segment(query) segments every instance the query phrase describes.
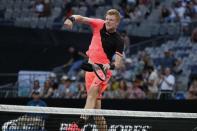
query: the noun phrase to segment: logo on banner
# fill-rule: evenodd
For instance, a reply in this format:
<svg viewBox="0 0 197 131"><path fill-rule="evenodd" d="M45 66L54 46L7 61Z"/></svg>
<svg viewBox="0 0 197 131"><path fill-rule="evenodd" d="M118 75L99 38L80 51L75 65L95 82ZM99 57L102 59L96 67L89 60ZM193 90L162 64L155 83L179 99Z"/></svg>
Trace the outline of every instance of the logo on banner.
<svg viewBox="0 0 197 131"><path fill-rule="evenodd" d="M129 131L150 131L152 127L153 126L147 125L127 125L119 124L121 125L115 124L110 125L108 127L108 131L126 131L124 130ZM82 131L87 131L85 130L91 129L93 131L98 131L97 126L94 124L87 124L85 125L84 126L84 127ZM60 131L65 131L66 129L70 124L65 123L61 123Z"/></svg>

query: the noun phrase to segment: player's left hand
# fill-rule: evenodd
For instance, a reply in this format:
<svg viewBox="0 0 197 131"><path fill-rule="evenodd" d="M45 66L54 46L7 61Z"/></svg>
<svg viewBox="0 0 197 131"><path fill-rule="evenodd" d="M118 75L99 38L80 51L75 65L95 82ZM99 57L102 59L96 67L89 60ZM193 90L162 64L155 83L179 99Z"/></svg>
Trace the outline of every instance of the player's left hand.
<svg viewBox="0 0 197 131"><path fill-rule="evenodd" d="M105 70L106 70L110 69L110 65L108 64L103 64L104 71Z"/></svg>
<svg viewBox="0 0 197 131"><path fill-rule="evenodd" d="M73 26L73 22L71 20L67 19L66 19L64 23L64 25L67 29L71 30Z"/></svg>

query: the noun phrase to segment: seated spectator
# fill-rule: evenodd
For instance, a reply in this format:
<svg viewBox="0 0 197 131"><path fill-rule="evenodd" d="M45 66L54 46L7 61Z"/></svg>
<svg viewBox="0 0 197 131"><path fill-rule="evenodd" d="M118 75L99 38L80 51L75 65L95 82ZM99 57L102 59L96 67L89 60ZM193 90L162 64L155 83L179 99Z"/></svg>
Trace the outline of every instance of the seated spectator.
<svg viewBox="0 0 197 131"><path fill-rule="evenodd" d="M41 89L39 80L36 80L33 82L33 86L30 91L29 96L31 97L33 92L39 92L41 95L42 91L42 87Z"/></svg>
<svg viewBox="0 0 197 131"><path fill-rule="evenodd" d="M74 76L70 77L69 76L69 80L71 83L69 87L69 92L70 90L69 95L70 93L70 98L76 98L79 90L78 85L80 84L76 81L76 77Z"/></svg>
<svg viewBox="0 0 197 131"><path fill-rule="evenodd" d="M32 100L31 100L26 104L29 106L37 106L46 107L47 105L44 101L40 99L41 94L39 93L41 92L35 91L33 92L32 93Z"/></svg>
<svg viewBox="0 0 197 131"><path fill-rule="evenodd" d="M119 93L118 91L120 87L120 84L119 79L115 78L112 78L106 90L103 95L103 98L111 99L118 98L120 94Z"/></svg>
<svg viewBox="0 0 197 131"><path fill-rule="evenodd" d="M68 76L67 75L63 75L60 79L60 82L58 86L58 90L60 94L60 97L62 97L63 91L64 93L65 85L66 80L67 82Z"/></svg>
<svg viewBox="0 0 197 131"><path fill-rule="evenodd" d="M194 44L195 43L197 42L197 28L196 28L192 31L191 40Z"/></svg>
<svg viewBox="0 0 197 131"><path fill-rule="evenodd" d="M175 76L179 76L182 72L182 61L180 59L176 59L176 62L175 60L174 65L172 71Z"/></svg>
<svg viewBox="0 0 197 131"><path fill-rule="evenodd" d="M77 87L78 85L78 93L76 97L77 98L82 98L83 99L87 97L87 93L86 92L84 83L78 83Z"/></svg>
<svg viewBox="0 0 197 131"><path fill-rule="evenodd" d="M119 3L120 9L119 10L122 17L123 18L129 18L129 12L130 8L129 10L130 6L128 6L126 1L123 1Z"/></svg>
<svg viewBox="0 0 197 131"><path fill-rule="evenodd" d="M53 89L50 81L48 80L46 80L44 84L43 93L42 91L41 97L46 98L48 98L52 96L53 94Z"/></svg>
<svg viewBox="0 0 197 131"><path fill-rule="evenodd" d="M134 7L136 8L131 8L131 12L130 10L129 16L131 20L131 21L136 22L140 22L142 19L143 18L142 13L138 7Z"/></svg>
<svg viewBox="0 0 197 131"><path fill-rule="evenodd" d="M175 8L174 9L177 16L177 19L180 21L184 16L186 10L187 9L183 6L182 1L181 2L180 0L175 3Z"/></svg>
<svg viewBox="0 0 197 131"><path fill-rule="evenodd" d="M197 80L194 80L189 88L188 92L187 99L197 99Z"/></svg>
<svg viewBox="0 0 197 131"><path fill-rule="evenodd" d="M184 15L180 21L181 23L183 33L188 34L190 33L189 27L190 28L189 26L192 21L191 16L190 18L189 14L184 13Z"/></svg>
<svg viewBox="0 0 197 131"><path fill-rule="evenodd" d="M171 20L170 16L171 12L170 11L166 6L162 6L161 10L160 19L161 22L170 22Z"/></svg>
<svg viewBox="0 0 197 131"><path fill-rule="evenodd" d="M164 52L164 56L161 62L161 64L162 70L168 67L172 70L175 64L176 58L175 58L173 53L175 52L169 50L165 50Z"/></svg>
<svg viewBox="0 0 197 131"><path fill-rule="evenodd" d="M133 84L133 86L130 96L127 98L134 99L145 99L146 97L145 93L141 88L141 82L139 80L135 80Z"/></svg>
<svg viewBox="0 0 197 131"><path fill-rule="evenodd" d="M150 12L148 6L145 4L148 4L148 2L146 2L143 0L138 0L137 6L141 12L144 19L145 18L149 15Z"/></svg>
<svg viewBox="0 0 197 131"><path fill-rule="evenodd" d="M139 52L138 57L137 55L138 59L136 63L135 69L134 70L135 74L141 74L145 66L145 63L143 59L144 55L144 52Z"/></svg>
<svg viewBox="0 0 197 131"><path fill-rule="evenodd" d="M171 70L170 68L166 67L164 70L164 75L161 75L160 78L159 82L160 84L160 88L159 97L158 95L159 99L163 99L167 100L169 99L173 99L173 95L175 87L175 77L172 75Z"/></svg>
<svg viewBox="0 0 197 131"><path fill-rule="evenodd" d="M125 99L126 97L127 87L128 89L127 84L125 80L120 80L119 85L119 90L118 88L117 92L119 96L117 98L121 99Z"/></svg>
<svg viewBox="0 0 197 131"><path fill-rule="evenodd" d="M157 70L153 68L155 67L151 66L149 68L148 66L148 71L150 74L148 78L148 83L147 81L148 85L147 98L150 99L156 99L158 94L158 86L159 78Z"/></svg>
<svg viewBox="0 0 197 131"><path fill-rule="evenodd" d="M35 13L36 13L38 17L42 17L49 16L51 12L50 7L50 1L48 0L36 0L33 6L33 9Z"/></svg>
<svg viewBox="0 0 197 131"><path fill-rule="evenodd" d="M61 94L61 98L72 98L73 96L73 94L70 87L72 86L72 82L74 82L67 76L63 76L62 79L64 87L64 88L61 93L60 96Z"/></svg>
<svg viewBox="0 0 197 131"><path fill-rule="evenodd" d="M112 88L112 82L110 82L109 85L103 95L103 98L108 99L114 99L114 92Z"/></svg>
<svg viewBox="0 0 197 131"><path fill-rule="evenodd" d="M188 14L192 19L193 17L193 12L194 14L193 6L193 2L191 1L187 1L185 6L186 10L185 13Z"/></svg>
<svg viewBox="0 0 197 131"><path fill-rule="evenodd" d="M53 90L51 97L54 98L60 98L60 94L61 90L59 88L59 84L58 83L54 83L52 86L52 90Z"/></svg>
<svg viewBox="0 0 197 131"><path fill-rule="evenodd" d="M192 15L193 19L196 19L197 17L197 1L196 0L192 0Z"/></svg>
<svg viewBox="0 0 197 131"><path fill-rule="evenodd" d="M132 78L134 73L132 69L133 69L132 66L133 66L132 63L133 65L131 58L125 58L124 63L124 68L122 70L124 71L120 71L123 73L121 75L123 79L130 81Z"/></svg>

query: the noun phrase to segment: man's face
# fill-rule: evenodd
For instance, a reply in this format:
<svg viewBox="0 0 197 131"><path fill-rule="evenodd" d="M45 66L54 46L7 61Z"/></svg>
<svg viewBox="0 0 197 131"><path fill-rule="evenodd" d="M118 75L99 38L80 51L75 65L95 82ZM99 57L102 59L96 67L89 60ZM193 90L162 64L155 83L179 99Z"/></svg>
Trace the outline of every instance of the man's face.
<svg viewBox="0 0 197 131"><path fill-rule="evenodd" d="M165 75L168 75L166 76L170 75L171 71L170 72L170 68L165 68Z"/></svg>
<svg viewBox="0 0 197 131"><path fill-rule="evenodd" d="M34 81L34 88L39 88L39 81Z"/></svg>
<svg viewBox="0 0 197 131"><path fill-rule="evenodd" d="M114 32L118 26L119 22L116 18L116 16L114 15L106 15L105 23L106 29L106 30L110 32Z"/></svg>
<svg viewBox="0 0 197 131"><path fill-rule="evenodd" d="M33 101L34 100L36 101L40 99L40 95L38 94L32 94Z"/></svg>

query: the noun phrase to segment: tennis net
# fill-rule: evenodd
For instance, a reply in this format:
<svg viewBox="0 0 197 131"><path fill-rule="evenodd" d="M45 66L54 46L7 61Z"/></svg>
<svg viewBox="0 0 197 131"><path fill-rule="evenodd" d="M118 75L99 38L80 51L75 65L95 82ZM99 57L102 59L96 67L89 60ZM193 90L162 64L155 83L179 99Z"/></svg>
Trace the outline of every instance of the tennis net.
<svg viewBox="0 0 197 131"><path fill-rule="evenodd" d="M197 131L197 113L186 113L164 112L157 112L135 111L111 110L102 110L88 109L66 108L44 107L40 107L9 105L0 105L0 123L2 131L66 131L68 127L72 122L77 120L82 115L88 116L89 119L82 129L84 131L104 131L101 129L98 130L98 126L94 118L97 117L101 117L105 118L106 123L107 127L107 131Z"/></svg>

